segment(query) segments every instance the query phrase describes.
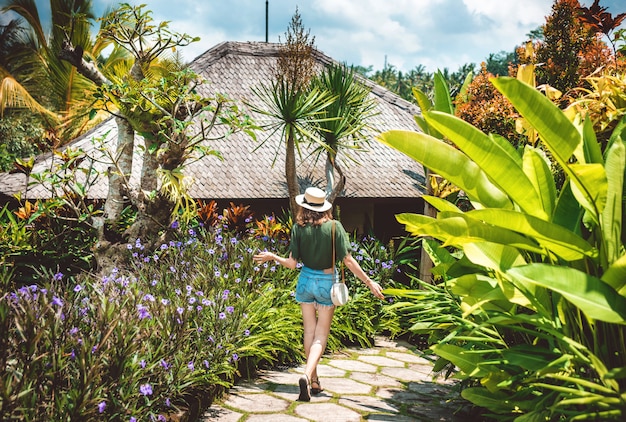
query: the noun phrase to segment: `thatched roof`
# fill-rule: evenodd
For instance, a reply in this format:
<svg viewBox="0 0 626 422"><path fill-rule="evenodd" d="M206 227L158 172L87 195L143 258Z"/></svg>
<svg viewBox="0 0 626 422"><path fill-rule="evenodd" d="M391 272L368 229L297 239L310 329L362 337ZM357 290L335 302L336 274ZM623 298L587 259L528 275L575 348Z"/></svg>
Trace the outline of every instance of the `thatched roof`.
<svg viewBox="0 0 626 422"><path fill-rule="evenodd" d="M378 133L393 129L419 130L412 116L420 112L416 106L368 80L362 79L377 102L377 115L369 122L373 128L368 152L352 153L359 165L349 160L342 161L348 181L342 197L375 198L417 198L423 194L424 174L422 166L404 155L377 142L374 138ZM212 143L211 147L221 152L223 161L211 156L188 165L186 172L194 181L189 191L193 197L207 199L261 199L284 198L288 196L285 180L283 153L276 158L277 149L283 151L278 134L256 149L265 136L260 133L256 142L244 134L238 133L226 139ZM217 45L195 59L190 65L209 82L200 88L207 97L216 91L242 103L246 102L259 103L252 89L269 81L278 56L279 44L256 42L225 42ZM107 159L93 144L92 139L99 139L114 152L117 127L114 119L110 119L68 144L73 148L81 148L103 160L95 166L102 170L108 168ZM324 160L315 161L305 153L298 163L298 175L303 185L314 183L323 188L324 183ZM0 192L10 195L25 191L26 181L23 174L0 174ZM107 179L103 175L89 191L89 198L105 198L107 194ZM33 172L50 167L52 155L39 156ZM28 198L49 196L46 190L32 185L28 190ZM317 50L314 55L321 66L331 63L332 59ZM140 173L139 160L134 160L134 179ZM252 116L261 123L262 116ZM137 135L138 144L143 140Z"/></svg>

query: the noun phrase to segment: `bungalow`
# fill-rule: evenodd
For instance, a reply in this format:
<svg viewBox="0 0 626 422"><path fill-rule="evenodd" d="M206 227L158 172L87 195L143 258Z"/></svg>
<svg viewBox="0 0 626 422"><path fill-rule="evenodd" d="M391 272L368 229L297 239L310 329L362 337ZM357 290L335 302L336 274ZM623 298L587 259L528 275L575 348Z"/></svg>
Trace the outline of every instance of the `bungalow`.
<svg viewBox="0 0 626 422"><path fill-rule="evenodd" d="M345 159L341 161L347 179L344 191L335 201L344 224L349 231L372 232L384 239L403 233L402 227L395 221L394 215L400 212L422 213L423 209L422 195L425 191L424 169L421 165L403 154L374 140L376 134L392 129L419 130L413 116L420 113L419 108L369 80L359 79L372 90L370 94L376 101L376 116L369 121L371 128L367 135L371 138L367 151L351 153L354 161ZM231 203L248 205L258 215L273 213L279 214L288 208L288 196L284 173L284 151L278 133L259 146L265 138L261 132L256 141L244 134L238 133L226 139L212 143L211 147L223 154L223 161L211 156L187 165L186 173L194 179L189 192L195 199L216 200L221 208ZM259 103L252 89L270 81L279 53L280 44L257 42L223 42L206 51L191 63L191 67L209 82L201 87L207 97L216 91L240 102ZM107 159L99 149L98 145L115 145L117 128L115 120L111 118L73 141L67 146L81 149L99 158L93 165L100 170L107 169ZM0 189L5 201L17 194L29 199L49 197L50 193L40 185L28 185L25 174L0 174ZM297 170L302 192L309 184L325 188L324 160L316 160L304 150L297 163ZM102 176L88 189L88 196L93 199L104 199L107 194L107 178ZM55 156L48 154L37 158L34 169L35 173L49 167ZM314 56L320 66L331 64L334 60L316 50ZM134 160L133 178L139 174L139 160ZM263 116L252 116L260 122Z"/></svg>

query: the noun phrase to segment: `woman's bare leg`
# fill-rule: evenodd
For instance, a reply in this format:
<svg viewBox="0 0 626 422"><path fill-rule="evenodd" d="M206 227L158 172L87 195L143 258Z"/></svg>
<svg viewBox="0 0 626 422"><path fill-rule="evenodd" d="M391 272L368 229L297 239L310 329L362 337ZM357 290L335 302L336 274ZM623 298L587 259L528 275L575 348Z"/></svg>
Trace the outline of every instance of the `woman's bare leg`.
<svg viewBox="0 0 626 422"><path fill-rule="evenodd" d="M326 347L334 312L334 307L329 307L319 306L317 311L313 304L301 304L303 318L304 336L304 348L307 359L305 369L305 373L309 379L317 378L317 366L321 358Z"/></svg>

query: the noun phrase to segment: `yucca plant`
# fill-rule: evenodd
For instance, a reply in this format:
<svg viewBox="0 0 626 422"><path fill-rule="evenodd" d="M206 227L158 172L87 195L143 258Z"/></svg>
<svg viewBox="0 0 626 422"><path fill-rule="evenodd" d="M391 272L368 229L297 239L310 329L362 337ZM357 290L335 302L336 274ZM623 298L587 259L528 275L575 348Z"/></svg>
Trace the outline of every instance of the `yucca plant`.
<svg viewBox="0 0 626 422"><path fill-rule="evenodd" d="M414 235L431 237L457 250L456 264L449 264L443 278L446 287L460 300L463 322L447 328L449 333L432 347L433 352L459 369L461 376L476 385L463 391L464 398L489 410L494 417L503 420L620 420L626 413L626 256L623 241L623 218L626 123L624 119L615 129L604 152L600 147L590 122L579 118L570 119L548 99L533 87L513 78L504 77L491 80L541 138L541 147L526 146L520 153L504 138L487 135L452 115L435 111L424 111L425 122L454 144L450 145L428 134L403 131L389 131L380 136L382 142L404 152L462 189L475 208L465 212L445 200L429 196L424 198L439 211L437 218L412 214L401 214L396 217ZM558 190L545 152L544 147L566 176L565 185Z"/></svg>

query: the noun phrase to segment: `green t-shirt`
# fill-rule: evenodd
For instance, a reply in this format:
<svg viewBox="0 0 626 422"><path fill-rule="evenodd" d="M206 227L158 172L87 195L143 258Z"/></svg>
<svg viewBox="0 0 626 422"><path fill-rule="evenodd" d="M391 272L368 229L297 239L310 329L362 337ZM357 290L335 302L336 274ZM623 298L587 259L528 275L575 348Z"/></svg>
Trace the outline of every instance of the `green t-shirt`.
<svg viewBox="0 0 626 422"><path fill-rule="evenodd" d="M296 224L292 226L290 246L291 255L294 259L302 261L303 265L311 269L320 270L331 268L333 266L332 259L332 239L331 237L333 220L325 222L318 226L308 224L304 226ZM341 223L335 220L335 254L337 261L341 261L349 253L349 242L347 234Z"/></svg>

